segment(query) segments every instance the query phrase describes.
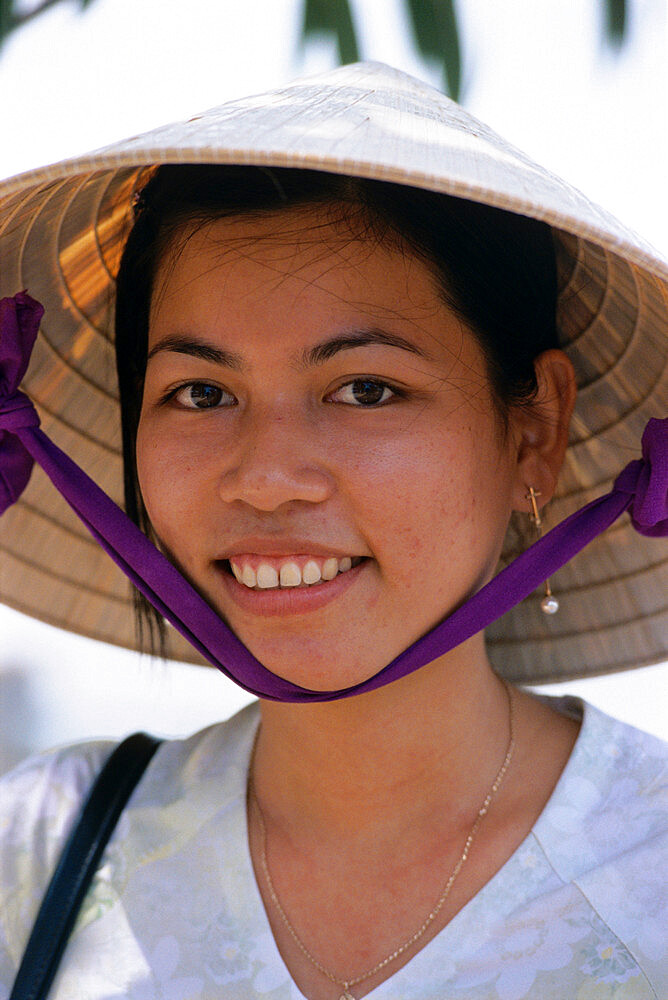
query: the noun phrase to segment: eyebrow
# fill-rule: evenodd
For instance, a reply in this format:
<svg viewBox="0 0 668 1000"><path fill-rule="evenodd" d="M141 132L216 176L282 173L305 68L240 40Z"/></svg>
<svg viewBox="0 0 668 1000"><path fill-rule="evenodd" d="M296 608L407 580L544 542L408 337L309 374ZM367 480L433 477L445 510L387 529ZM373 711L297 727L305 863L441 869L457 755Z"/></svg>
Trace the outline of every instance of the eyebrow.
<svg viewBox="0 0 668 1000"><path fill-rule="evenodd" d="M150 349L147 355L147 362L157 354L163 351L172 352L183 354L239 371L244 371L246 366L241 355L237 353L228 351L201 339L178 334L163 338Z"/></svg>
<svg viewBox="0 0 668 1000"><path fill-rule="evenodd" d="M340 352L375 344L401 349L433 362L433 357L424 349L400 336L377 328L372 328L349 333L329 339L304 350L298 358L297 365L298 369L305 369L323 364ZM163 351L180 353L242 372L248 369L241 354L228 351L202 339L176 334L164 338L152 347L147 356L147 362L157 354Z"/></svg>
<svg viewBox="0 0 668 1000"><path fill-rule="evenodd" d="M429 360L434 360L424 349L398 335L376 328L372 328L353 332L330 339L303 351L299 363L299 367L306 368L322 364L341 351L348 350L372 344L376 344L398 348Z"/></svg>

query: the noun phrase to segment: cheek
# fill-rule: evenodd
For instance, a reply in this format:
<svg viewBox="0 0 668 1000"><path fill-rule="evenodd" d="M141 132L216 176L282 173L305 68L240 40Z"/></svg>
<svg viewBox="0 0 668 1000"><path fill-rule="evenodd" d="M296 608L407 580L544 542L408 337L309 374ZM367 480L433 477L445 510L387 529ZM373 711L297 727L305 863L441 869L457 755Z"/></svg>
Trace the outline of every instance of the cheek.
<svg viewBox="0 0 668 1000"><path fill-rule="evenodd" d="M201 500L201 490L193 487L201 469L191 451L185 448L176 435L156 433L149 422L140 420L137 437L136 456L139 485L146 509L154 530L162 541L171 548L175 539L180 537L184 524L193 525L196 506Z"/></svg>
<svg viewBox="0 0 668 1000"><path fill-rule="evenodd" d="M510 512L509 475L496 441L474 428L465 427L458 433L408 440L399 448L400 440L395 441L385 460L369 461L362 476L366 490L357 497L365 512L365 520L374 535L369 542L378 551L381 570L385 562L393 576L412 588L420 588L427 576L434 591L448 590L454 578L460 576L463 588L472 581L476 585L495 569Z"/></svg>
<svg viewBox="0 0 668 1000"><path fill-rule="evenodd" d="M377 551L380 565L391 563L394 572L403 568L402 576L415 575L415 561L429 560L434 547L449 542L469 510L461 491L463 470L457 470L455 449L430 435L429 439L419 434L399 434L388 441L354 456L348 463L348 487L354 496L360 522L365 525L372 550Z"/></svg>

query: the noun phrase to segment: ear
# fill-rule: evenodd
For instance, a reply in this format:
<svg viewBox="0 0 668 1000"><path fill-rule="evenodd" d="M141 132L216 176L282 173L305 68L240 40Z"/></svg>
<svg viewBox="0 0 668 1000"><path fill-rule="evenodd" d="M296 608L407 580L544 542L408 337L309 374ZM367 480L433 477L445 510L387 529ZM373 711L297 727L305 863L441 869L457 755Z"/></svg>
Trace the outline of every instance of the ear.
<svg viewBox="0 0 668 1000"><path fill-rule="evenodd" d="M534 363L538 386L535 398L531 403L516 407L511 418L517 449L517 461L513 505L516 510L526 512L528 508L526 496L530 486L540 493L539 507L550 501L554 492L568 442L569 425L576 399L576 381L572 363L562 350L552 349L539 354Z"/></svg>

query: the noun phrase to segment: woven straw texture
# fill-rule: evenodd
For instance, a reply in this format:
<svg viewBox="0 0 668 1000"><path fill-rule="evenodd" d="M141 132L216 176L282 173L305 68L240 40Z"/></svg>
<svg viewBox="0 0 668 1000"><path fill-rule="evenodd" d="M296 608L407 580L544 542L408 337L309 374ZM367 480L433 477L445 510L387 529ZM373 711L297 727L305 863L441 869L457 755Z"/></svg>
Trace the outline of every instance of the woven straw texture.
<svg viewBox="0 0 668 1000"><path fill-rule="evenodd" d="M668 414L668 267L651 248L575 190L541 168L435 90L403 74L376 64L361 64L302 81L272 93L236 102L82 157L19 176L0 185L0 295L12 295L25 288L46 306L46 314L24 387L37 405L45 432L75 459L117 502L122 503L120 435L113 343L114 276L132 215L131 201L148 167L156 163L201 162L298 166L400 182L469 198L547 221L555 229L560 269L560 322L564 345L575 365L580 390L567 456L556 495L545 514L547 528L610 488L620 468L637 455L646 420ZM539 610L539 593L488 629L490 653L496 668L509 679L536 683L626 669L668 659L668 539L646 539L636 534L625 516L552 579L561 606L558 615L547 618ZM97 545L38 468L24 496L0 521L0 601L57 626L123 646L136 645L129 584ZM171 650L174 658L199 662L187 643L174 635ZM524 543L511 527L503 559L510 559Z"/></svg>

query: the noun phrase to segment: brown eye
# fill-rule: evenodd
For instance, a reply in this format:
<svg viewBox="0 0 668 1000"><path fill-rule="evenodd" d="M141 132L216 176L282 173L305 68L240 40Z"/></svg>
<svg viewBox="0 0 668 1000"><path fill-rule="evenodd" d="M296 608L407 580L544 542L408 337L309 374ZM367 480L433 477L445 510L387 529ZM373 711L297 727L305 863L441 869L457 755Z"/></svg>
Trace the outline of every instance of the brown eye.
<svg viewBox="0 0 668 1000"><path fill-rule="evenodd" d="M201 382L194 382L180 388L174 396L175 400L182 406L189 409L209 409L224 406L234 405L234 397L219 386Z"/></svg>
<svg viewBox="0 0 668 1000"><path fill-rule="evenodd" d="M372 407L387 402L397 394L392 388L385 383L377 380L360 378L352 381L343 386L330 397L337 402L360 407Z"/></svg>

